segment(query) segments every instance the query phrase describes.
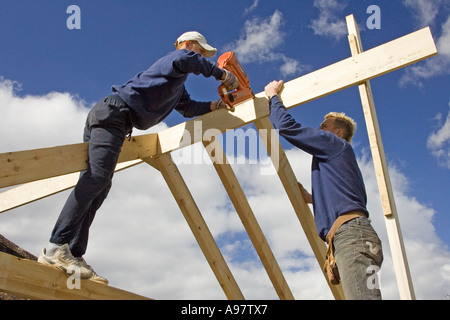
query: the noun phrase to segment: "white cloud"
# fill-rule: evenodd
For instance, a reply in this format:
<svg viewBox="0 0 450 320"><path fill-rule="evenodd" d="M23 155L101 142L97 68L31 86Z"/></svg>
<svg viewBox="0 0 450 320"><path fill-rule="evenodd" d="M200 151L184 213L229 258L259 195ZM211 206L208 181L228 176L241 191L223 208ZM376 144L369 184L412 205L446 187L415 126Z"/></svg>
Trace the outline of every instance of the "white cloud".
<svg viewBox="0 0 450 320"><path fill-rule="evenodd" d="M442 0L435 0L431 1L427 0L403 0L403 4L408 8L412 10L420 26L423 27L433 24L435 19L439 12L441 4L442 4Z"/></svg>
<svg viewBox="0 0 450 320"><path fill-rule="evenodd" d="M342 16L342 13L346 6L345 4L340 3L336 0L314 0L314 6L319 9L319 15L317 19L312 20L310 26L313 30L316 35L324 36L333 38L338 40L344 37L348 34L346 25L345 20Z"/></svg>
<svg viewBox="0 0 450 320"><path fill-rule="evenodd" d="M3 133L3 137L9 137L6 139L2 139L2 143L0 147L0 152L12 151L29 148L40 148L55 145L72 143L76 143L82 141L84 125L88 110L85 106L85 102L67 93L52 92L43 96L19 96L21 85L15 82L8 80L4 80L0 76L0 106L2 114L0 118L0 129Z"/></svg>
<svg viewBox="0 0 450 320"><path fill-rule="evenodd" d="M233 44L229 45L239 56L243 63L253 62L257 62L261 63L274 60L276 56L271 52L283 42L284 35L281 30L283 16L280 11L275 11L273 15L266 19L254 18L245 22L243 32L240 38Z"/></svg>
<svg viewBox="0 0 450 320"><path fill-rule="evenodd" d="M442 25L440 35L437 39L436 44L438 55L428 59L424 62L408 67L400 80L400 86L404 87L409 84L421 86L423 85L422 80L425 80L435 76L450 75L450 14L445 23Z"/></svg>
<svg viewBox="0 0 450 320"><path fill-rule="evenodd" d="M439 113L436 118L438 119L441 124L439 125L440 127L437 131L432 133L428 138L427 143L427 147L438 160L439 163L446 167L450 169L450 109L446 118L444 124L442 124L442 114Z"/></svg>
<svg viewBox="0 0 450 320"><path fill-rule="evenodd" d="M440 54L445 55L449 60L450 56L450 14L446 22L443 24L441 37L438 39L437 46L438 49Z"/></svg>
<svg viewBox="0 0 450 320"><path fill-rule="evenodd" d="M282 30L283 20L283 16L281 12L276 10L273 15L266 19L262 19L257 17L245 22L242 34L238 40L234 43L227 45L225 50L236 52L241 63L260 63L280 61L284 63L280 69L283 76L289 76L304 71L306 67L296 60L288 57L277 50L284 41L285 34Z"/></svg>
<svg viewBox="0 0 450 320"><path fill-rule="evenodd" d="M99 211L91 229L91 236L86 258L99 274L109 278L111 285L157 299L222 299L226 298L196 242L186 222L160 173L152 167L143 164L117 173L109 196ZM234 164L233 167L261 227L281 267L294 296L298 299L333 299L277 175L261 175L258 165L244 165ZM216 240L219 244L233 274L247 299L277 299L276 293L254 251L213 167L207 164L198 165L180 164L179 168ZM16 135L11 135L12 126L0 126L2 136L12 138L0 140L0 149L7 151L14 145L16 149L33 148L35 143L43 147L79 140L87 108L77 99L57 93L40 97L18 97L8 81L2 81L0 87L0 111L8 116L8 122L15 121ZM408 195L408 178L396 168L391 168L390 172L417 297L421 299L441 299L449 293L450 279L447 272L450 268L450 254L435 233L433 223L434 210ZM68 191L0 215L0 233L36 255L46 244L57 217L68 195ZM366 184L373 223L384 244L385 259L380 276L381 288L385 299L398 299L398 294L372 162L366 157L359 160ZM310 156L298 150L288 150L287 154L297 176L306 188L310 190ZM53 126L50 130L45 125L49 117ZM48 107L57 103L62 112ZM6 112L12 106L20 113ZM41 137L31 141L33 134ZM73 117L65 120L67 114ZM34 112L24 112L32 108Z"/></svg>
<svg viewBox="0 0 450 320"><path fill-rule="evenodd" d="M245 15L253 11L258 7L260 0L254 0L254 1L251 6L245 9L244 14Z"/></svg>

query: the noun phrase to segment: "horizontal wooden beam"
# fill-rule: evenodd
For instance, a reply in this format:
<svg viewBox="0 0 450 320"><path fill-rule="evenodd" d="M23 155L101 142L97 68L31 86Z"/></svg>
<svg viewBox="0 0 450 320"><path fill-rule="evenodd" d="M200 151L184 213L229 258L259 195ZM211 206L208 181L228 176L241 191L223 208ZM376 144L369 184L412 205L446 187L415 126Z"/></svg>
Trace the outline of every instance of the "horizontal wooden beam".
<svg viewBox="0 0 450 320"><path fill-rule="evenodd" d="M88 280L80 280L79 285L63 272L59 270L46 266L34 261L20 258L1 252L0 253L0 291L6 292L17 296L31 299L60 300L150 300L149 298Z"/></svg>
<svg viewBox="0 0 450 320"><path fill-rule="evenodd" d="M76 144L46 148L0 154L0 188L7 187L68 174L82 171L87 169L88 149L88 143ZM148 134L131 138L131 141L125 140L119 159L119 163L145 158L156 154L157 146L157 134Z"/></svg>
<svg viewBox="0 0 450 320"><path fill-rule="evenodd" d="M0 213L2 213L50 196L56 194L74 187L79 179L79 172L27 183L0 193ZM115 173L142 163L141 159L120 163L116 166Z"/></svg>
<svg viewBox="0 0 450 320"><path fill-rule="evenodd" d="M437 54L437 50L429 28L428 27L367 51L355 57L351 57L286 83L282 92L281 97L285 106L291 108L358 84L430 57ZM269 115L269 106L265 94L261 92L255 96L255 100L250 100L236 106L235 111L219 110L170 128L159 133L159 152L163 153L172 151L204 140L208 141L211 135L216 135L242 126Z"/></svg>
<svg viewBox="0 0 450 320"><path fill-rule="evenodd" d="M341 61L309 74L286 83L282 96L283 102L287 108L291 108L352 86L360 84L372 79L394 71L438 54L429 26L420 30L374 48L357 55Z"/></svg>

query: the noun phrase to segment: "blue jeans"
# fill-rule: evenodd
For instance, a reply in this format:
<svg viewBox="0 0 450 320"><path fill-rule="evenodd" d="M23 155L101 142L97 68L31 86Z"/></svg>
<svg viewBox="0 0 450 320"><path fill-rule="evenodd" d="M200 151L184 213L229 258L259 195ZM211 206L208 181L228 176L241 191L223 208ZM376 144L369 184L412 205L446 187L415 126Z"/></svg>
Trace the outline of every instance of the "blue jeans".
<svg viewBox="0 0 450 320"><path fill-rule="evenodd" d="M89 146L88 153L88 168L80 174L79 181L65 203L53 230L50 240L51 243L62 244L68 243L72 253L76 257L81 257L86 251L90 227L97 211L107 196L111 187L114 172L124 140L127 134L131 134L132 128L128 106L118 96L112 95L97 103L90 112L87 119L84 132L84 142L88 142Z"/></svg>
<svg viewBox="0 0 450 320"><path fill-rule="evenodd" d="M334 243L336 264L338 268L345 297L349 300L381 300L381 292L379 288L378 272L383 260L382 246L379 238L372 226L369 219L365 217L358 217L342 225L335 234Z"/></svg>

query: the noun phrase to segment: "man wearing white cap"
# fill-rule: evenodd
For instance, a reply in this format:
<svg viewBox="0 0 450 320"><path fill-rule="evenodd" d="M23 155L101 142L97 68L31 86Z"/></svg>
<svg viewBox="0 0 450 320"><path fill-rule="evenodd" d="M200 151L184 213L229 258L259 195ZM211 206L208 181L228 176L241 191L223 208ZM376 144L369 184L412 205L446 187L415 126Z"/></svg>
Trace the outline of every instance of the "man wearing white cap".
<svg viewBox="0 0 450 320"><path fill-rule="evenodd" d="M176 49L160 59L145 71L139 73L124 84L112 86L113 94L99 101L91 110L87 119L84 134L84 141L89 143L89 158L87 170L80 175L79 181L67 200L61 212L50 237L50 244L41 251L38 262L60 268L68 273L78 270L81 279L87 279L107 284L107 280L97 275L82 257L87 249L89 229L97 211L107 196L110 189L115 167L125 138L131 134L133 127L145 130L161 122L175 109L186 117L195 117L226 106L221 100L210 102L198 102L191 99L184 85L190 73L207 77L213 76L231 91L238 86L238 79L227 70L221 69L204 57L213 57L217 50L208 44L205 38L198 32L187 32L180 36L175 43Z"/></svg>
<svg viewBox="0 0 450 320"><path fill-rule="evenodd" d="M199 33L195 31L190 31L192 32L187 32L183 34L179 37L174 45L178 49L179 46L188 41L192 42L192 43L200 45L200 53L206 57L210 58L214 56L217 50L217 49L209 45L206 40L204 36Z"/></svg>

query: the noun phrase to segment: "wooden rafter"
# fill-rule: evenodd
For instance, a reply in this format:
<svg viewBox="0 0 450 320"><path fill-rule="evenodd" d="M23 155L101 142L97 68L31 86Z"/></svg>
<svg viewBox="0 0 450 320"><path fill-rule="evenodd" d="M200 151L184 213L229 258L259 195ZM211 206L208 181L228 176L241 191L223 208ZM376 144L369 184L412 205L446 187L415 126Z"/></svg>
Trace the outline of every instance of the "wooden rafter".
<svg viewBox="0 0 450 320"><path fill-rule="evenodd" d="M172 158L170 154L165 154L155 159L155 162L165 180L177 203L197 241L217 279L228 299L235 300L239 300L244 299L244 297L219 249L190 192L182 176Z"/></svg>
<svg viewBox="0 0 450 320"><path fill-rule="evenodd" d="M293 300L294 297L284 277L276 259L262 231L234 172L231 166L226 160L226 156L219 142L215 140L211 142L204 141L204 145L223 184L231 200L258 255L280 299L285 300Z"/></svg>

